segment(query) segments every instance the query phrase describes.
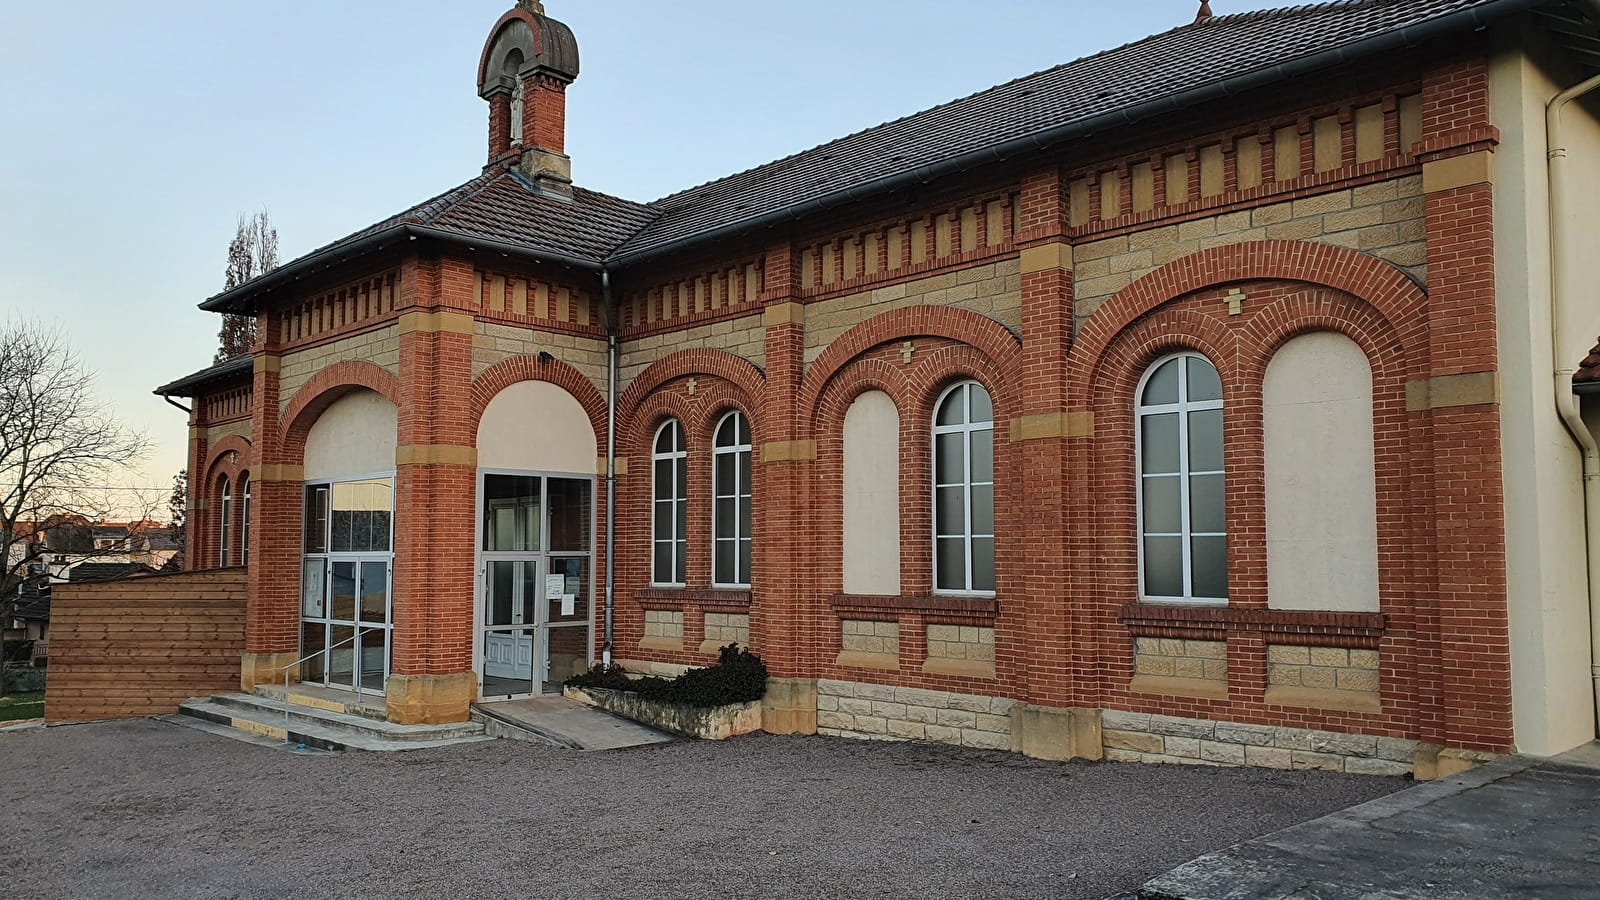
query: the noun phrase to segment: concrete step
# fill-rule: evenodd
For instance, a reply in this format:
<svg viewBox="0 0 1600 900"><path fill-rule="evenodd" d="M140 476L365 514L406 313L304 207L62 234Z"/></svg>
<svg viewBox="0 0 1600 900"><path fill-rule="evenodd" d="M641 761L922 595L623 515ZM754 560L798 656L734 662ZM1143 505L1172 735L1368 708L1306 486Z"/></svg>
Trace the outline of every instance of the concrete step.
<svg viewBox="0 0 1600 900"><path fill-rule="evenodd" d="M288 692L288 700L293 705L356 716L387 722L387 709L384 697L367 694L359 696L350 692L326 688L319 685L292 684ZM286 696L283 685L260 685L253 689L252 694L281 704Z"/></svg>
<svg viewBox="0 0 1600 900"><path fill-rule="evenodd" d="M290 705L286 719L283 703L252 695L231 694L190 700L180 706L179 714L272 741L331 751L353 750L394 751L434 748L493 739L486 735L481 724L472 722L429 726L406 726L343 713Z"/></svg>
<svg viewBox="0 0 1600 900"><path fill-rule="evenodd" d="M616 750L672 742L681 738L561 697L549 696L524 700L477 704L473 706L472 720L483 723L489 735L582 751Z"/></svg>

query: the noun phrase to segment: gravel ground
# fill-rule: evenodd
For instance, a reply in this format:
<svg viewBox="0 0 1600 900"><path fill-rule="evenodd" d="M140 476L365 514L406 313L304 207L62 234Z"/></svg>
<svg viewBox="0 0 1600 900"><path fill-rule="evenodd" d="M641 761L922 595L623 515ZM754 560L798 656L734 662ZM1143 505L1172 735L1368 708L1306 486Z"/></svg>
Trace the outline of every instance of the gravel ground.
<svg viewBox="0 0 1600 900"><path fill-rule="evenodd" d="M1208 852L1401 789L1407 781L1324 774L1112 764L1055 764L930 744L877 744L833 739L754 736L723 743L679 743L612 753L581 754L504 741L401 754L293 755L154 721L138 721L0 733L0 896L40 898L494 898L887 897L1104 898Z"/></svg>

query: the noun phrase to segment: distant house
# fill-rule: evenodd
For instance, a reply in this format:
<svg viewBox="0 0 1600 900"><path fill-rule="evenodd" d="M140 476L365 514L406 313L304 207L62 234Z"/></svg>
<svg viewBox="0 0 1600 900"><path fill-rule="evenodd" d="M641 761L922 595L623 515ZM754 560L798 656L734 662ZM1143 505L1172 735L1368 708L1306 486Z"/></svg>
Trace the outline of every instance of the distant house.
<svg viewBox="0 0 1600 900"><path fill-rule="evenodd" d="M47 648L51 590L49 579L35 578L23 583L16 595L0 602L0 637L4 642L25 641L33 642L29 662L33 666L41 666L48 656Z"/></svg>

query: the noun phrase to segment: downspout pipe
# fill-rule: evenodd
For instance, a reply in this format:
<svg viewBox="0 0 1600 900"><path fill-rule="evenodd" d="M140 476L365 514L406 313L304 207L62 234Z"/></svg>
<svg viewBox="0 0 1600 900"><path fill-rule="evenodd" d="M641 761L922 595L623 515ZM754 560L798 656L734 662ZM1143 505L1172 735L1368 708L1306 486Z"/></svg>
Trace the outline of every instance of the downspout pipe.
<svg viewBox="0 0 1600 900"><path fill-rule="evenodd" d="M1587 561L1587 581L1591 636L1591 671L1597 722L1600 726L1600 447L1582 419L1579 396L1574 393L1573 378L1575 357L1568 350L1575 342L1568 340L1566 313L1580 285L1579 261L1574 246L1578 230L1568 220L1577 200L1568 186L1568 151L1561 115L1569 104L1600 87L1600 76L1594 76L1558 94L1546 107L1551 269L1551 338L1554 364L1553 397L1558 416L1581 451ZM1586 0L1586 11L1600 22L1600 1Z"/></svg>
<svg viewBox="0 0 1600 900"><path fill-rule="evenodd" d="M608 339L607 350L607 440L606 463L604 638L602 653L602 665L608 671L613 664L615 605L616 469L617 394L619 371L618 318L613 296L609 269L602 267L600 271L604 306L606 310Z"/></svg>

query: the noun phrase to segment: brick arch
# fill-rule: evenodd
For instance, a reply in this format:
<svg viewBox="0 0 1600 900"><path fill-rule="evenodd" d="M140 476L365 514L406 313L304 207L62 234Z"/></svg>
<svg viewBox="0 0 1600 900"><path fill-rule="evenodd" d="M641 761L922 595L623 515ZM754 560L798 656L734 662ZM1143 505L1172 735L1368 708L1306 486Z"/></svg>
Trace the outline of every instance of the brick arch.
<svg viewBox="0 0 1600 900"><path fill-rule="evenodd" d="M303 458L305 442L312 426L320 415L333 403L356 390L365 389L379 394L399 408L400 386L397 377L377 365L363 361L343 361L323 369L300 388L279 420L279 432L282 437L282 454L287 461L297 462Z"/></svg>
<svg viewBox="0 0 1600 900"><path fill-rule="evenodd" d="M1319 332L1334 332L1351 339L1362 349L1372 367L1375 384L1404 377L1408 368L1421 365L1421 361L1408 359L1402 344L1392 325L1373 308L1358 298L1324 289L1298 292L1257 311L1240 334L1241 374L1259 383L1272 359L1283 345L1302 335Z"/></svg>
<svg viewBox="0 0 1600 900"><path fill-rule="evenodd" d="M743 358L725 351L701 348L676 352L650 365L633 382L618 402L619 415L633 416L644 400L664 385L683 377L701 375L720 378L734 385L748 397L754 398L762 396L765 384L765 375L762 370Z"/></svg>
<svg viewBox="0 0 1600 900"><path fill-rule="evenodd" d="M526 381L546 382L563 389L583 407L589 418L600 447L605 447L607 419L606 402L600 390L572 365L559 360L543 361L534 356L519 356L504 360L489 368L473 381L471 389L471 421L475 433L488 406L499 393L515 384Z"/></svg>
<svg viewBox="0 0 1600 900"><path fill-rule="evenodd" d="M1230 245L1201 251L1156 269L1112 297L1089 319L1068 355L1081 371L1093 370L1113 339L1141 316L1178 297L1231 282L1259 280L1301 282L1331 287L1367 302L1390 323L1406 348L1419 347L1425 339L1425 292L1402 271L1369 255L1326 244L1298 241L1261 241Z"/></svg>
<svg viewBox="0 0 1600 900"><path fill-rule="evenodd" d="M1120 331L1097 359L1089 402L1099 416L1105 412L1107 405L1125 404L1132 410L1132 399L1139 382L1147 370L1157 359L1174 353L1190 351L1202 354L1216 367L1224 385L1224 398L1241 390L1238 354L1238 338L1221 320L1189 309L1162 314L1159 320L1147 320Z"/></svg>
<svg viewBox="0 0 1600 900"><path fill-rule="evenodd" d="M1008 389L1020 360L1021 346L1017 337L995 320L971 311L945 306L913 306L883 313L852 328L833 342L809 368L802 382L799 403L802 420L811 420L822 392L839 371L863 353L882 344L899 339L923 336L940 337L970 346L988 358L998 370L1000 382L990 387Z"/></svg>
<svg viewBox="0 0 1600 900"><path fill-rule="evenodd" d="M228 474L231 480L236 480L237 474L251 468L253 447L249 440L237 435L230 435L217 442L209 451L203 474L203 484L214 484L217 475ZM237 453L237 461L232 463L224 463L223 458L229 452Z"/></svg>
<svg viewBox="0 0 1600 900"><path fill-rule="evenodd" d="M888 395L902 414L908 405L912 403L910 385L903 371L880 359L858 358L848 363L835 374L819 397L811 421L817 434L832 434L842 427L844 418L850 406L862 394L876 389Z"/></svg>
<svg viewBox="0 0 1600 900"><path fill-rule="evenodd" d="M684 432L684 438L687 443L694 435L699 413L688 399L674 392L660 391L648 396L627 420L619 420L619 455L639 457L647 462L653 454L655 434L668 419L677 419Z"/></svg>

